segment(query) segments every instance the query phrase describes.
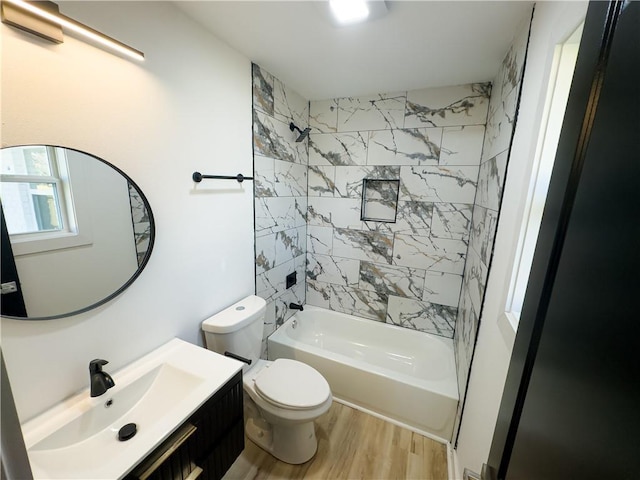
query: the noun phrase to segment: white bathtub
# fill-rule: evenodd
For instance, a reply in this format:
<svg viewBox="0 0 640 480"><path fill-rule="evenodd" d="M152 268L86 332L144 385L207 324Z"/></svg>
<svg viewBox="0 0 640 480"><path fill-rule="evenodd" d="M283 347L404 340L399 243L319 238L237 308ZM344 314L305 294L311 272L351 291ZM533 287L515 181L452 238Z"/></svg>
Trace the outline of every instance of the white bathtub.
<svg viewBox="0 0 640 480"><path fill-rule="evenodd" d="M335 398L405 425L419 432L447 441L451 440L458 400L456 373L452 340L395 326L311 306L305 306L304 312L298 312L268 338L269 359L288 358L299 360L314 367L328 380Z"/></svg>

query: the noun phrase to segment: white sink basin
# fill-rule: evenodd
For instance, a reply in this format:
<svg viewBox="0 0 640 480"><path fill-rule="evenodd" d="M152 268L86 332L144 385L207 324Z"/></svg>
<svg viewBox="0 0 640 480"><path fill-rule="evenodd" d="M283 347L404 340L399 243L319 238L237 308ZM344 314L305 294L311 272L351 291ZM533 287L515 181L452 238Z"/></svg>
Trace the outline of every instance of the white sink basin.
<svg viewBox="0 0 640 480"><path fill-rule="evenodd" d="M166 364L162 364L112 394L108 390L101 398L102 402L95 405L30 448L34 451L62 448L77 444L107 429L114 434L115 438L120 427L128 423L147 424L160 416L175 403L204 381L203 379Z"/></svg>
<svg viewBox="0 0 640 480"><path fill-rule="evenodd" d="M121 478L177 428L229 379L243 367L241 363L186 342L176 339L112 375L116 385L99 397L91 398L87 390L55 407L22 426L34 478L55 478L110 479ZM118 440L118 430L127 423L136 423L137 429L135 436L125 441Z"/></svg>

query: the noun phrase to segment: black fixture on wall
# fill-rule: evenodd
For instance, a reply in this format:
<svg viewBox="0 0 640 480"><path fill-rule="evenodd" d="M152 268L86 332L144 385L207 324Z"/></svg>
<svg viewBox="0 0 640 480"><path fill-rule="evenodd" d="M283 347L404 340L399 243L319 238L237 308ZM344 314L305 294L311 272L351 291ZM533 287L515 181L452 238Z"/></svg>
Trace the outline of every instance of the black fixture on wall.
<svg viewBox="0 0 640 480"><path fill-rule="evenodd" d="M293 132L294 130L298 131L299 135L296 139L295 142L300 142L304 140L309 134L311 130L312 129L308 127L303 130L302 130L298 127L292 122L291 122L289 126L290 130Z"/></svg>
<svg viewBox="0 0 640 480"><path fill-rule="evenodd" d="M197 183L199 183L204 179L216 179L235 180L239 183L241 183L245 180L253 180L253 176L246 176L239 174L235 176L213 175L206 175L196 171L192 175L192 180Z"/></svg>
<svg viewBox="0 0 640 480"><path fill-rule="evenodd" d="M286 289L288 289L294 286L297 282L297 272L295 271L286 276Z"/></svg>

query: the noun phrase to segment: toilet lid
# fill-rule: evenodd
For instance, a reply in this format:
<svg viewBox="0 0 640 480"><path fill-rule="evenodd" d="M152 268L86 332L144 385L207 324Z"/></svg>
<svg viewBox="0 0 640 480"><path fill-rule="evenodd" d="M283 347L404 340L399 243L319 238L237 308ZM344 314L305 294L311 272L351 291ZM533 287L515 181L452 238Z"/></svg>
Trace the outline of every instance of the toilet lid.
<svg viewBox="0 0 640 480"><path fill-rule="evenodd" d="M330 388L326 380L318 371L303 363L288 359L277 359L259 373L254 382L256 391L266 400L291 408L300 409L309 409L320 405L330 397Z"/></svg>

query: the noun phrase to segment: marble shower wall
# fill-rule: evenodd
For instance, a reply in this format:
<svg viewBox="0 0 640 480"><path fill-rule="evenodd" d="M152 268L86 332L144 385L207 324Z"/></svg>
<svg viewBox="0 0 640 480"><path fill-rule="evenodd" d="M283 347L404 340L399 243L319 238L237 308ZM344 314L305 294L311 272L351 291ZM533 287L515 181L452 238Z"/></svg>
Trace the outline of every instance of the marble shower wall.
<svg viewBox="0 0 640 480"><path fill-rule="evenodd" d="M133 185L129 183L128 188L130 203L133 230L137 262L138 266L140 266L147 254L151 237L151 226L149 214L144 202L139 191Z"/></svg>
<svg viewBox="0 0 640 480"><path fill-rule="evenodd" d="M471 229L491 85L487 83L425 89L413 91L311 102L308 183L307 303L371 319L453 338ZM364 178L400 181L396 222L361 221L362 186ZM379 192L375 201L395 206L385 192Z"/></svg>
<svg viewBox="0 0 640 480"><path fill-rule="evenodd" d="M472 213L472 225L459 305L454 340L460 398L458 423L463 405L479 321L481 316L482 303L494 244L499 209L502 196L511 138L513 130L522 78L529 31L529 18L522 24L504 59L500 70L494 78L479 173L477 193Z"/></svg>
<svg viewBox="0 0 640 480"><path fill-rule="evenodd" d="M308 139L296 144L297 133L292 132L289 127L290 121L303 130L307 126L309 115L309 102L257 65L252 64L253 87L254 194L255 204L256 266L256 294L267 300L267 313L263 335L263 358L266 358L266 338L279 326L295 312L288 309L289 302L305 303L306 284L305 280L306 248ZM297 271L297 284L286 290L286 275Z"/></svg>

